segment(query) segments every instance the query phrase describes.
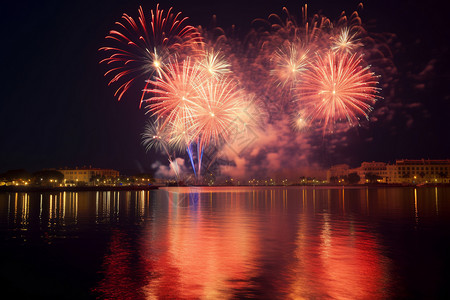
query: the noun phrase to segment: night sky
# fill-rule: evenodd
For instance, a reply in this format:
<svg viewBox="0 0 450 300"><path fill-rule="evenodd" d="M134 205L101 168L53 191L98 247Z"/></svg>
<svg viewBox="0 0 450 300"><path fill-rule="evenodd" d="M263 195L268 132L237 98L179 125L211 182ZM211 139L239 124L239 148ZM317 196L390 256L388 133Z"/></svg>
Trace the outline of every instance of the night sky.
<svg viewBox="0 0 450 300"><path fill-rule="evenodd" d="M115 90L107 86L108 80L104 78L105 66L98 63L104 55L96 50L105 45L104 37L124 12L135 17L140 4L147 10L155 8L156 2L146 1L49 1L43 0L2 3L1 34L2 42L1 53L0 150L0 172L21 168L34 171L44 168L80 167L84 165L103 168L112 168L127 173L150 171L152 162L165 159L153 153L145 153L140 136L147 118L138 103L138 93L130 93L119 102L113 95ZM324 167L339 163L348 163L355 167L363 161L381 161L392 162L396 159L445 159L450 158L450 75L448 10L438 3L418 1L381 1L364 1L363 21L370 32L388 32L396 35L391 47L397 72L391 87L392 95L381 95L387 98L396 111L389 120L378 120L366 128L353 130L340 152L328 155L325 150L318 156L318 163ZM299 1L160 1L161 8L173 7L190 18L189 24L207 26L213 14L217 15L218 25L226 29L234 24L244 33L250 26L250 22L257 17L265 18L271 13L280 13L284 5L295 14L305 2ZM310 13L320 10L331 19L337 18L342 10L354 11L359 1L309 1L308 6Z"/></svg>

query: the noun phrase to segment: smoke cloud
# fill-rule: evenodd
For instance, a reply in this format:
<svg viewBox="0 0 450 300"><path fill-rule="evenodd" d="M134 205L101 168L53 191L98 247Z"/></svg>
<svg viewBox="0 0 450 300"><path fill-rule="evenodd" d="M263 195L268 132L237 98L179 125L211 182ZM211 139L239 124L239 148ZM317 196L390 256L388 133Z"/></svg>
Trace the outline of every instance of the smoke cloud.
<svg viewBox="0 0 450 300"><path fill-rule="evenodd" d="M249 135L254 137L246 139L250 142L242 151L235 151L243 146L233 143L229 143L222 149L221 156L232 162L227 165L220 166L221 175L236 178L256 178L293 179L302 176L312 176L323 177L324 173L320 166L311 159L313 153L316 148L309 140L310 133L295 133L287 120L280 120L271 124L267 124L264 129L256 130Z"/></svg>

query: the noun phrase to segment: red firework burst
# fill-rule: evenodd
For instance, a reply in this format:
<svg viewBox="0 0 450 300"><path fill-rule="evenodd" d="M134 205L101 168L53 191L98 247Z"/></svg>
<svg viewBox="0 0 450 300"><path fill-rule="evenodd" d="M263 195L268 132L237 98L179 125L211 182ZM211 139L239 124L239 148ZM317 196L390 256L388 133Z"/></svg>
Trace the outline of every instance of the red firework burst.
<svg viewBox="0 0 450 300"><path fill-rule="evenodd" d="M155 10L150 11L151 17L148 22L141 6L138 11L139 17L137 22L127 14L123 14L122 18L122 22L115 22L119 29L110 31L106 38L111 44L111 46L105 46L98 50L107 52L109 56L99 63L105 63L112 66L105 74L105 76L113 75L108 85L122 81L115 93L119 101L134 83L142 84L140 89L144 88L145 81L149 79L156 73L160 75L162 69L169 57L176 54L191 53L202 47L202 40L198 32L193 26L185 25L187 18L182 18L180 13L173 14L171 7L166 13L157 6Z"/></svg>
<svg viewBox="0 0 450 300"><path fill-rule="evenodd" d="M306 111L306 117L310 120L323 122L324 128L345 120L351 125L359 124L360 117L363 116L368 119L368 112L372 110L372 106L378 98L377 77L369 70L369 66L362 67L362 56L354 54L340 53L329 51L323 56L317 55L316 60L312 63L309 71L305 73L298 87L298 100L300 107Z"/></svg>
<svg viewBox="0 0 450 300"><path fill-rule="evenodd" d="M238 114L246 107L243 107L242 91L238 87L237 82L228 77L224 77L219 80L213 77L210 77L200 85L196 86L199 98L198 104L193 111L194 120L193 127L193 134L200 139L200 146L207 145L211 143L217 144L222 141L226 141L238 117Z"/></svg>
<svg viewBox="0 0 450 300"><path fill-rule="evenodd" d="M167 65L161 76L149 82L151 88L144 91L151 94L151 99L145 100L148 104L147 108L149 113L165 119L163 126L170 124L176 124L175 128L190 128L193 121L193 111L199 107L198 98L197 85L201 83L206 77L206 73L198 64L194 63L188 58L181 63L175 60Z"/></svg>

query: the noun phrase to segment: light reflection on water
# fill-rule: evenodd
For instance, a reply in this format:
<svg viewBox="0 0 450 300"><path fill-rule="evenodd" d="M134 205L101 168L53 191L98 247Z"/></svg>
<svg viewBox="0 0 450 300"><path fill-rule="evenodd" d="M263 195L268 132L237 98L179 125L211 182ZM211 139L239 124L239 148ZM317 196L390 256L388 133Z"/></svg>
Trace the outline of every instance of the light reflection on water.
<svg viewBox="0 0 450 300"><path fill-rule="evenodd" d="M106 244L79 245L99 249L100 268L92 271L99 275L89 292L101 298L140 299L149 298L222 299L226 298L359 299L402 298L417 295L439 296L445 289L438 281L428 280L422 288L414 286L424 276L442 280L446 276L438 265L449 262L448 257L439 255L449 249L448 243L439 243L437 238L449 238L450 190L446 188L235 188L168 188L160 191L33 193L0 194L0 227L4 244L13 239L23 240L21 247L30 239L66 245L57 238L75 239L89 232L108 237ZM417 258L423 252L425 263L410 268L408 259ZM430 252L439 257L426 260ZM431 231L436 238L432 240L427 236Z"/></svg>

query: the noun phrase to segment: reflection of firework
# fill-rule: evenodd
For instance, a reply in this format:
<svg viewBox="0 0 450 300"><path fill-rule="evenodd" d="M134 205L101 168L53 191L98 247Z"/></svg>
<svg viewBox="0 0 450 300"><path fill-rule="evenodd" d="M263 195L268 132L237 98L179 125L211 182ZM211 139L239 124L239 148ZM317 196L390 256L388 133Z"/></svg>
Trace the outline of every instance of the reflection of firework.
<svg viewBox="0 0 450 300"><path fill-rule="evenodd" d="M197 48L202 41L197 31L194 27L184 25L187 18L181 18L181 13L174 14L171 7L166 14L157 5L155 11L151 10L151 19L148 23L142 7L138 9L139 15L138 22L126 14L122 16L123 22L115 22L119 26L119 30L111 30L106 39L111 41L112 46L106 46L99 49L108 52L109 56L101 61L111 66L104 76L112 74L113 76L109 83L110 84L123 80L124 81L114 93L120 100L125 92L137 81L143 85L155 72L159 75L160 70L164 65L168 57L178 52L178 54L191 52Z"/></svg>
<svg viewBox="0 0 450 300"><path fill-rule="evenodd" d="M337 53L330 51L323 57L319 55L313 64L310 72L306 73L298 87L299 99L300 105L305 107L308 115L311 119L316 120L323 121L325 127L332 125L345 119L352 125L357 124L360 116L368 117L368 112L372 109L371 105L375 102L378 97L377 78L368 68L361 66L362 60L361 56Z"/></svg>

